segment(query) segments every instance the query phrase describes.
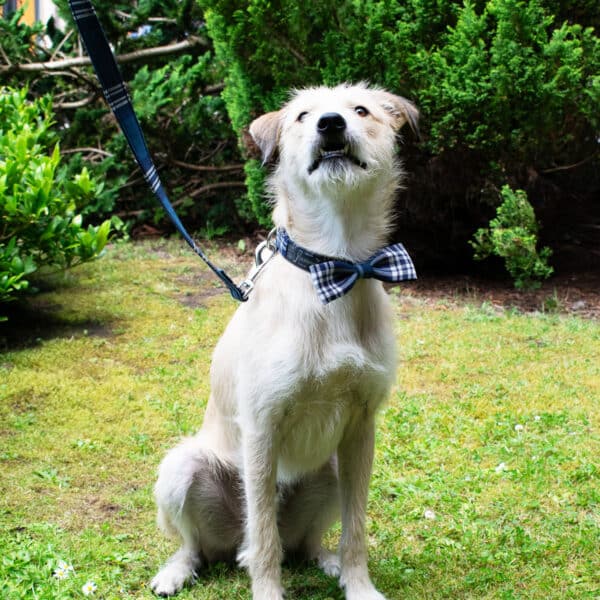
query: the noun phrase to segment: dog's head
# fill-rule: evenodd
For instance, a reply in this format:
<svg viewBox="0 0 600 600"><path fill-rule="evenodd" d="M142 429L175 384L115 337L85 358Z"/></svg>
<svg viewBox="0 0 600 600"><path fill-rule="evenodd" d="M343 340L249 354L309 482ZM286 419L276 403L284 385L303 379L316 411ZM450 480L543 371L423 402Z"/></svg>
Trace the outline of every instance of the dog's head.
<svg viewBox="0 0 600 600"><path fill-rule="evenodd" d="M250 134L261 150L264 162L270 161L278 149L280 166L288 175L293 174L308 186L318 186L329 181L344 182L354 185L381 172L392 172L395 161L395 145L398 131L407 122L416 133L418 114L416 107L408 100L385 91L361 85L342 85L332 88L322 87L310 88L296 92L292 98L281 110L263 115L251 123Z"/></svg>

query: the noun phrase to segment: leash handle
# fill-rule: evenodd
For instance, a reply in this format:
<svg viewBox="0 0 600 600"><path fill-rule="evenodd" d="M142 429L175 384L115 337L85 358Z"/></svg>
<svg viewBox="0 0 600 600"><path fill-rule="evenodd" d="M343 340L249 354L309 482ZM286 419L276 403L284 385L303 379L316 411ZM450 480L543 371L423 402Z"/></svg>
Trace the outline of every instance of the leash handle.
<svg viewBox="0 0 600 600"><path fill-rule="evenodd" d="M187 231L174 210L163 186L146 144L145 139L118 66L92 4L90 0L69 0L70 9L104 93L105 97L123 132L146 181L179 232L191 248L226 286L235 300L242 301L247 300L247 290L237 286L224 270L214 265L196 243Z"/></svg>

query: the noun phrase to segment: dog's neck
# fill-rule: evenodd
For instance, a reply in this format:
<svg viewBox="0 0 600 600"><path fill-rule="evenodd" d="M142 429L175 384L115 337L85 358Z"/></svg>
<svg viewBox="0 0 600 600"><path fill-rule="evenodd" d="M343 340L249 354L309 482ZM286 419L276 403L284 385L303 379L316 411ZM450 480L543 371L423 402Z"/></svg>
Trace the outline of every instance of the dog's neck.
<svg viewBox="0 0 600 600"><path fill-rule="evenodd" d="M356 186L322 185L317 192L302 185L279 181L277 187L278 191L273 219L276 226L285 228L296 243L316 253L341 258L352 261L364 261L387 243L389 231L393 224L391 213L395 192L398 186L398 178L390 177L386 182L377 177L362 182Z"/></svg>

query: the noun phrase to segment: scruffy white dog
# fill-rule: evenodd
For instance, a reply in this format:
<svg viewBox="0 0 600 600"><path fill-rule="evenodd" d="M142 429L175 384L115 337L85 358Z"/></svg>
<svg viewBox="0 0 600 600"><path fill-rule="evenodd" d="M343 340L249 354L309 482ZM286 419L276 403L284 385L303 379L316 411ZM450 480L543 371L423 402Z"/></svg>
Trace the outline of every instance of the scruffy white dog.
<svg viewBox="0 0 600 600"><path fill-rule="evenodd" d="M156 595L173 595L194 577L202 562L234 557L250 571L254 600L283 600L280 566L284 552L299 552L317 561L328 574L338 576L348 600L385 600L372 583L368 573L365 534L366 505L374 451L374 424L376 412L388 395L397 366L390 304L381 283L364 271L365 262L384 246L391 223L392 205L402 172L396 158L397 131L407 122L415 129L418 110L404 98L364 85L343 85L333 88L311 88L296 93L282 109L254 120L249 131L267 161L279 151L278 165L271 179L278 251L261 274L248 301L240 306L215 349L211 373L212 390L201 431L171 450L161 464L155 491L160 526L182 539L182 545L150 583ZM315 290L313 283L323 275L309 264L331 258L359 265L349 291L345 283L324 284L330 293ZM321 538L341 511L342 531L339 553L329 553L321 547Z"/></svg>

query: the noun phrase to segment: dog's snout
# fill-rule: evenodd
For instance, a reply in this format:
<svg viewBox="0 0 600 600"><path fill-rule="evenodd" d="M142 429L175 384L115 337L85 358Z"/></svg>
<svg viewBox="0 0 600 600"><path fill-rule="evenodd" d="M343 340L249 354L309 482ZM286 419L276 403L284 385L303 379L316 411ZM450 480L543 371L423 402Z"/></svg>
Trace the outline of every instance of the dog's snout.
<svg viewBox="0 0 600 600"><path fill-rule="evenodd" d="M320 134L327 135L332 135L341 134L346 128L346 122L342 116L338 113L329 112L322 115L317 124L317 129Z"/></svg>

